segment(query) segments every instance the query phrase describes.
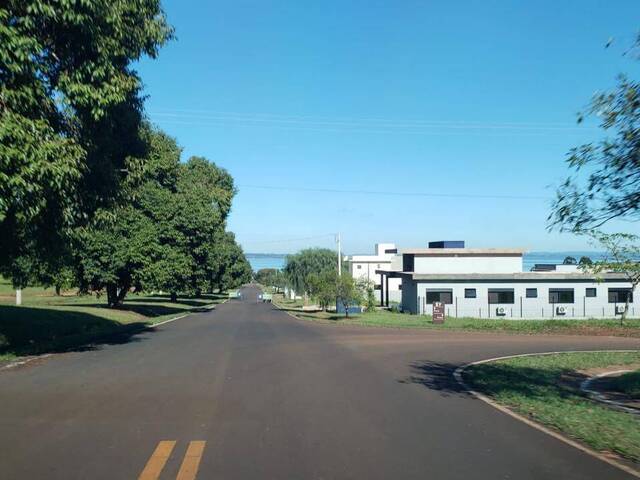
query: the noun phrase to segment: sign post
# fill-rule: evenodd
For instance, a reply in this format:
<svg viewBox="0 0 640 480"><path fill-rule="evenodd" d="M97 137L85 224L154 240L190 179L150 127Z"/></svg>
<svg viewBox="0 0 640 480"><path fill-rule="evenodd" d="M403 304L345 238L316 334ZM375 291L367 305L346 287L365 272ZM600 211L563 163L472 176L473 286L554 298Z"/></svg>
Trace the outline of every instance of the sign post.
<svg viewBox="0 0 640 480"><path fill-rule="evenodd" d="M443 324L445 319L445 307L444 303L440 302L433 302L432 309L432 324Z"/></svg>

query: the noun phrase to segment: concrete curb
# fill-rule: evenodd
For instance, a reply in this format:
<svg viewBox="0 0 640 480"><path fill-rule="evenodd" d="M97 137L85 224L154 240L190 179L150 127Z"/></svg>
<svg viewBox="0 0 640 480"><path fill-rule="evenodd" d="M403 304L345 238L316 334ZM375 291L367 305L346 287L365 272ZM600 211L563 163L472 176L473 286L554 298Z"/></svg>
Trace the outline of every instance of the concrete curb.
<svg viewBox="0 0 640 480"><path fill-rule="evenodd" d="M636 415L640 415L640 410L627 407L622 403L608 398L604 395L597 391L589 388L592 382L598 379L618 374L627 373L634 370L625 369L624 370L620 370L605 372L587 379L581 383L580 388L581 390L594 400L605 404L615 409Z"/></svg>
<svg viewBox="0 0 640 480"><path fill-rule="evenodd" d="M25 365L37 360L46 358L53 355L52 353L47 353L49 354L44 354L35 356L22 360L17 360L6 365L1 368L0 367L0 371L8 370L14 368Z"/></svg>
<svg viewBox="0 0 640 480"><path fill-rule="evenodd" d="M464 381L463 374L466 369L472 366L513 358L535 356L542 356L571 353L594 353L617 352L623 353L628 352L638 352L638 350L586 350L582 351L559 351L535 353L512 355L492 358L468 363L456 369L453 374L456 381L469 393L498 410L524 423L529 426L555 438L587 454L621 470L637 478L640 478L640 470L632 468L589 447L571 439L524 416L519 414L508 408L499 404L485 395L470 388Z"/></svg>

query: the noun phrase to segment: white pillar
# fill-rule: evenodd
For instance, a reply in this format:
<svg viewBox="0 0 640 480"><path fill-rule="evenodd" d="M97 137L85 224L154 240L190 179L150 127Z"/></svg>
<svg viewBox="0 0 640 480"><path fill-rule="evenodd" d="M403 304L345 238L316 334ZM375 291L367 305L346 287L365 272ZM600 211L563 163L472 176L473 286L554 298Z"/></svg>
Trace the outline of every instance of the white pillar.
<svg viewBox="0 0 640 480"><path fill-rule="evenodd" d="M19 306L22 304L22 290L20 289L16 289L16 305Z"/></svg>

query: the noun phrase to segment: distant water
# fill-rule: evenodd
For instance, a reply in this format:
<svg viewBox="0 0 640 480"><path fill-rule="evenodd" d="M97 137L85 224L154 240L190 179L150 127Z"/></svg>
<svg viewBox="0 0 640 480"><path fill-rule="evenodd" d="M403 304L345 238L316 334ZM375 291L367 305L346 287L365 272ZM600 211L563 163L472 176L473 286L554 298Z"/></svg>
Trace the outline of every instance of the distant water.
<svg viewBox="0 0 640 480"><path fill-rule="evenodd" d="M253 271L257 271L261 269L269 268L280 269L284 268L286 255L278 254L271 254L251 253L247 253L246 257L250 264Z"/></svg>
<svg viewBox="0 0 640 480"><path fill-rule="evenodd" d="M528 271L536 264L540 263L561 264L567 256L571 256L578 260L583 256L589 256L593 261L603 257L603 253L598 252L578 251L568 251L566 252L529 252L524 255L523 264L523 270ZM245 254L254 272L264 268L269 268L282 269L285 264L285 259L286 255L280 254L272 254L251 253Z"/></svg>

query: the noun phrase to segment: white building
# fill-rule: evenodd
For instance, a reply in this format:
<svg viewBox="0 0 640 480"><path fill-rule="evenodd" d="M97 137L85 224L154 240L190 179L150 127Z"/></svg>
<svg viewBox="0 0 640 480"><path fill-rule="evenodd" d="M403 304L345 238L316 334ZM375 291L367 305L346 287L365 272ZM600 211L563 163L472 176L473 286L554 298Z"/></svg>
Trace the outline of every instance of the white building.
<svg viewBox="0 0 640 480"><path fill-rule="evenodd" d="M381 282L382 276L375 271L382 270L388 271L395 270L401 270L401 257L397 256L398 250L395 244L391 243L380 243L375 245L375 253L372 255L355 255L347 256L345 260L348 264L349 272L355 280L367 280L373 283L378 301L382 303L397 302L401 302L401 294L400 290L402 282L400 278L388 278L389 286L384 290L385 294L383 297L383 287ZM386 295L387 290L389 292L388 299Z"/></svg>
<svg viewBox="0 0 640 480"><path fill-rule="evenodd" d="M558 266L555 270L523 272L522 261L524 250L513 249L433 248L402 250L402 269L398 270L378 271L384 279L401 280L402 304L403 311L418 314L431 314L433 301L444 302L446 316L486 318L500 317L513 318L574 318L614 317L623 310L627 294L631 298L629 316L640 316L640 312L629 283L621 274L607 273L596 276L582 272L575 266Z"/></svg>

